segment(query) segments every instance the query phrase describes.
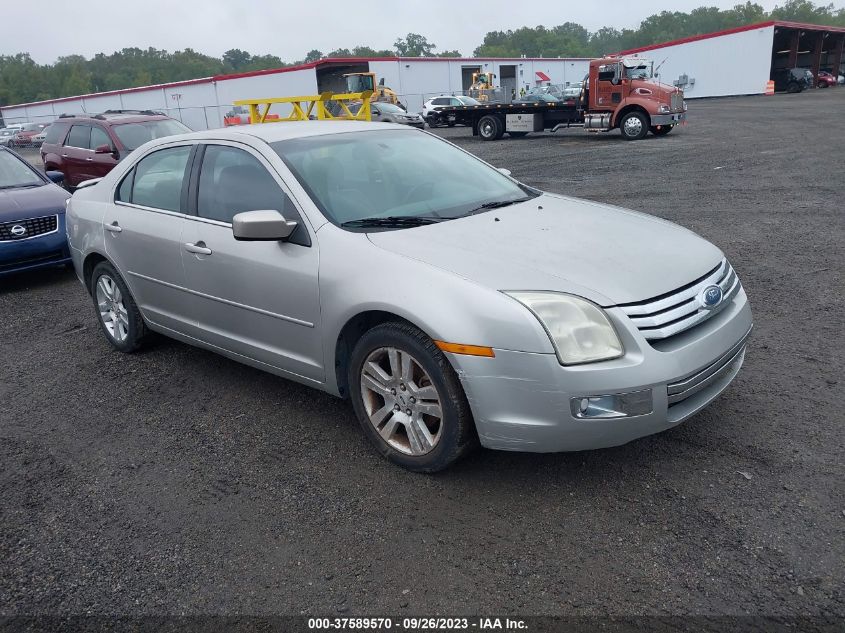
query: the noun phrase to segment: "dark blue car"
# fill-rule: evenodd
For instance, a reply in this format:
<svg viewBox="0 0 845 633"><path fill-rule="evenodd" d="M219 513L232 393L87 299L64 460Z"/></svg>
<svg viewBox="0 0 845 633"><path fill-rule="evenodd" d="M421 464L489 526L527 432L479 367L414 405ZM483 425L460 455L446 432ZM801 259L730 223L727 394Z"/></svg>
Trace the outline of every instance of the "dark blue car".
<svg viewBox="0 0 845 633"><path fill-rule="evenodd" d="M65 264L71 261L66 237L65 220L65 206L70 194L53 181L61 181L62 173L50 171L47 177L14 152L4 147L0 147L0 277L15 272Z"/></svg>

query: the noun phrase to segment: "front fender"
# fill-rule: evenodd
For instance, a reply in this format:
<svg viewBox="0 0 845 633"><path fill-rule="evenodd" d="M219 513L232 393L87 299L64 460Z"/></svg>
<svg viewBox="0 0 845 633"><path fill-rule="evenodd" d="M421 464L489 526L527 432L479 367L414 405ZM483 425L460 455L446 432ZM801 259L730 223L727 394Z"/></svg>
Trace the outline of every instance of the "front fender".
<svg viewBox="0 0 845 633"><path fill-rule="evenodd" d="M629 109L633 106L643 110L649 117L649 121L656 112L655 112L657 104L652 100L634 95L623 99L614 113L611 124L614 127L618 126L618 121L621 113Z"/></svg>
<svg viewBox="0 0 845 633"><path fill-rule="evenodd" d="M325 367L335 367L337 341L345 325L359 314L370 311L388 312L410 322L434 340L535 353L554 353L554 349L543 327L525 307L497 290L486 287L439 268L380 248L368 240L366 234L347 232L330 224L319 231L320 257L319 281ZM327 372L326 390L338 394L338 386L333 372Z"/></svg>

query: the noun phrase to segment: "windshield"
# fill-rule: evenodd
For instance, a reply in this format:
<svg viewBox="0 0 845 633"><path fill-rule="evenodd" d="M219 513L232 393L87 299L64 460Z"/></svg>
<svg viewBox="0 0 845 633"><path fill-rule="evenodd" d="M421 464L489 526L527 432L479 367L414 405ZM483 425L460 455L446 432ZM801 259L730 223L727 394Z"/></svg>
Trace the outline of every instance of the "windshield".
<svg viewBox="0 0 845 633"><path fill-rule="evenodd" d="M177 121L170 119L121 124L112 126L115 135L128 150L134 150L148 141L172 135L191 132L190 128Z"/></svg>
<svg viewBox="0 0 845 633"><path fill-rule="evenodd" d="M483 204L514 201L540 194L518 184L470 155L431 135L411 130L374 130L298 138L271 143L271 147L277 152L328 219L337 225L367 218L405 218L424 217L438 220L459 217L478 211Z"/></svg>
<svg viewBox="0 0 845 633"><path fill-rule="evenodd" d="M6 189L18 187L25 187L40 186L46 183L25 163L9 152L0 150L0 189Z"/></svg>
<svg viewBox="0 0 845 633"><path fill-rule="evenodd" d="M456 98L465 105L472 106L476 105L480 105L480 102L473 98L464 96L459 96Z"/></svg>
<svg viewBox="0 0 845 633"><path fill-rule="evenodd" d="M647 62L631 68L623 67L624 76L630 79L650 79L652 76L652 62Z"/></svg>

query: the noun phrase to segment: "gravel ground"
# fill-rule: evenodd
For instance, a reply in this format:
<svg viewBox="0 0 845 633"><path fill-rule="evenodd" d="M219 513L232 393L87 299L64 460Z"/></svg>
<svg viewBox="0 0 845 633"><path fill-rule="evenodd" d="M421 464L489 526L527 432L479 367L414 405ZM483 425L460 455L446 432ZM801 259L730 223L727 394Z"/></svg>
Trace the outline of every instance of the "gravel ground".
<svg viewBox="0 0 845 633"><path fill-rule="evenodd" d="M111 350L97 327L90 300L69 271L49 271L0 280L0 615L29 614L557 614L561 615L704 614L845 617L845 487L843 403L843 172L845 88L798 94L691 102L688 125L663 138L625 143L617 133L589 137L580 130L487 144L463 127L438 132L535 187L635 208L680 223L720 245L738 271L752 302L756 324L743 371L725 394L701 414L668 432L613 449L573 454L533 455L482 451L440 476L410 475L380 459L371 451L345 402L175 342L161 339L149 351L128 357Z"/></svg>

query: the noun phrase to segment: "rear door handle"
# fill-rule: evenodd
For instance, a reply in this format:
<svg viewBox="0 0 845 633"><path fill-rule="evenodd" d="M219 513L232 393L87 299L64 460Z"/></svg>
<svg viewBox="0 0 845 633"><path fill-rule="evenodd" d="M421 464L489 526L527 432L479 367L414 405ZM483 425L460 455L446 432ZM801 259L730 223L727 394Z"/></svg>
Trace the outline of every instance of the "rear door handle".
<svg viewBox="0 0 845 633"><path fill-rule="evenodd" d="M91 157L87 157L86 160L88 161L92 161L95 160Z"/></svg>
<svg viewBox="0 0 845 633"><path fill-rule="evenodd" d="M117 221L114 221L113 223L105 225L105 229L113 233L118 233L122 232L123 229L119 225Z"/></svg>
<svg viewBox="0 0 845 633"><path fill-rule="evenodd" d="M185 243L184 246L185 250L192 253L206 255L212 255L212 250L206 247L205 242L200 241L196 243Z"/></svg>

